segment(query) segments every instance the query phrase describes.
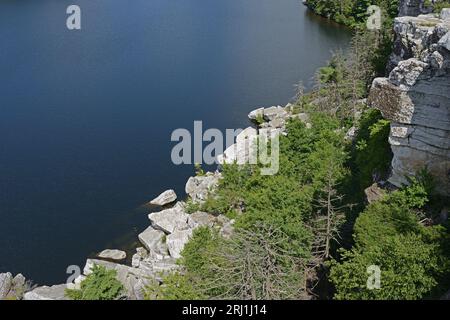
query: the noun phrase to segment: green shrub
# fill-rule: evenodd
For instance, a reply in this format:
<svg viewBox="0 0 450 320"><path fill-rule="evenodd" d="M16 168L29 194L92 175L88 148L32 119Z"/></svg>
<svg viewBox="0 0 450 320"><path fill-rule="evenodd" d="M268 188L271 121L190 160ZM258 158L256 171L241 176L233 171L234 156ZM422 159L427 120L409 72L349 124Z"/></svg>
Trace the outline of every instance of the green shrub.
<svg viewBox="0 0 450 320"><path fill-rule="evenodd" d="M187 276L178 272L173 273L162 276L162 280L163 284L161 285L155 282L150 285L146 287L144 297L147 300L202 300L207 298L195 287L195 282Z"/></svg>
<svg viewBox="0 0 450 320"><path fill-rule="evenodd" d="M234 233L232 239L224 239L215 232L207 228L203 228L196 231L191 240L185 247L182 253L183 257L180 261L185 268L185 274L175 274L163 279L164 285L160 287L152 287L148 291L151 296L178 299L195 298L232 299L288 299L299 298L305 293L304 266L306 261L298 257L293 242L291 247L285 245L290 242L289 237L279 229L262 223L257 223L252 230L237 228Z"/></svg>
<svg viewBox="0 0 450 320"><path fill-rule="evenodd" d="M258 125L262 125L265 121L262 114L259 114L257 115L255 120Z"/></svg>
<svg viewBox="0 0 450 320"><path fill-rule="evenodd" d="M390 129L390 123L386 120L382 119L380 111L372 109L364 113L360 121L357 135L355 140L356 144L353 157L354 157L356 166L356 173L362 189L366 188L372 184L374 175L378 176L378 178L385 178L388 174L392 158L392 152L388 140Z"/></svg>
<svg viewBox="0 0 450 320"><path fill-rule="evenodd" d="M208 257L216 250L219 241L219 237L217 233L207 227L200 227L195 229L189 242L185 245L181 254L183 256L177 262L185 268L183 273L178 272L162 275L162 285L156 282L146 287L145 292L145 299L150 300L191 300L206 299L205 290L202 286L204 279L212 276L208 269Z"/></svg>
<svg viewBox="0 0 450 320"><path fill-rule="evenodd" d="M450 8L450 1L448 0L436 0L433 6L433 12L438 13L440 13L442 9L446 8ZM428 1L425 1L425 5L429 6L433 5L432 4L430 0L426 0Z"/></svg>
<svg viewBox="0 0 450 320"><path fill-rule="evenodd" d="M194 230L191 240L185 245L181 254L180 264L186 267L187 271L199 273L203 273L205 265L208 252L213 251L216 247L218 243L219 239L217 233L207 227L201 227Z"/></svg>
<svg viewBox="0 0 450 320"><path fill-rule="evenodd" d="M426 298L437 285L439 279L443 273L448 262L443 261L439 243L427 243L421 235L411 233L380 237L376 244L366 247L362 250L354 249L343 253L342 262L332 264L330 278L336 289L335 299L384 299L391 300L408 299L406 300ZM379 266L381 273L380 289L371 289L367 288L368 275L367 268L373 265Z"/></svg>
<svg viewBox="0 0 450 320"><path fill-rule="evenodd" d="M427 227L420 223L418 212L428 201L428 194L424 183L416 180L410 187L406 187L389 195L382 200L371 204L366 209L358 218L354 227L354 238L355 244L351 250L342 250L341 261L331 261L330 280L336 288L335 299L417 299L429 297L437 289L439 284L450 275L450 262L447 250L444 245L448 240L448 232L441 226L433 226ZM370 265L378 265L381 270L381 288L369 290L366 285L368 277L366 270Z"/></svg>
<svg viewBox="0 0 450 320"><path fill-rule="evenodd" d="M80 290L66 289L66 295L75 300L113 300L121 297L124 290L123 286L116 278L117 271L113 270L107 270L104 266L94 265L92 269L92 273L87 276L86 279L81 282L80 286Z"/></svg>
<svg viewBox="0 0 450 320"><path fill-rule="evenodd" d="M252 230L257 223L264 223L277 228L289 236L291 242L284 245L294 248L299 256L304 257L309 255L310 243L312 236L310 229L307 225L314 212L314 200L315 192L323 187L325 171L329 168L330 163L340 168L336 173L336 181L341 179L349 173L343 169L346 158L342 133L336 131L339 126L339 120L322 113L311 113L310 118L312 125L311 129L306 128L305 124L298 120L289 121L287 125L288 136L280 136L280 171L275 175L267 176L261 175L258 166L251 166L225 165L218 189L214 197L209 198L200 210L226 215L236 220L235 227Z"/></svg>
<svg viewBox="0 0 450 320"><path fill-rule="evenodd" d="M185 208L186 212L190 214L200 210L200 204L193 201L192 198L189 197L186 202Z"/></svg>
<svg viewBox="0 0 450 320"><path fill-rule="evenodd" d="M195 171L195 175L198 176L204 176L205 174L204 170L202 169L201 164L197 163L195 164L194 165Z"/></svg>

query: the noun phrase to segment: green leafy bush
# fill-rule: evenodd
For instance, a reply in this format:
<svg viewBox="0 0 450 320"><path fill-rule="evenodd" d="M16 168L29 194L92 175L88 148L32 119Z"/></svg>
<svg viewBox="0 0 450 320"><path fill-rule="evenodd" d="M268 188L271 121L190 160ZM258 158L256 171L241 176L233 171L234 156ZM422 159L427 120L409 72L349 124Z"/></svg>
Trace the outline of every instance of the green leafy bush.
<svg viewBox="0 0 450 320"><path fill-rule="evenodd" d="M259 125L263 124L265 121L262 114L258 114L256 117L255 122Z"/></svg>
<svg viewBox="0 0 450 320"><path fill-rule="evenodd" d="M450 275L450 262L447 249L443 246L448 240L448 231L443 227L438 225L426 227L420 221L418 212L428 201L427 189L423 183L416 181L413 185L393 193L382 200L369 205L356 221L353 235L355 243L351 250L341 250L341 260L331 262L330 280L336 288L335 299L417 299L429 297L437 289L439 284ZM369 289L366 284L368 279L367 268L372 265L379 266L381 271L381 289Z"/></svg>
<svg viewBox="0 0 450 320"><path fill-rule="evenodd" d="M431 0L426 0L425 3L426 6L432 6L433 8L433 12L438 13L440 13L442 9L446 8L450 8L450 1L448 0L436 0L432 2Z"/></svg>
<svg viewBox="0 0 450 320"><path fill-rule="evenodd" d="M389 121L383 119L379 111L372 109L364 113L360 121L358 132L356 138L356 147L354 152L354 156L358 178L361 188L363 189L369 186L373 183L373 177L385 178L389 171L392 158L392 154L388 140L390 129L390 125Z"/></svg>
<svg viewBox="0 0 450 320"><path fill-rule="evenodd" d="M335 172L337 180L341 180L349 172L343 169L346 158L342 133L338 132L339 121L332 117L322 113L311 113L310 118L313 127L309 130L301 121L297 120L290 121L287 125L288 135L280 137L280 170L276 175L268 176L261 175L258 166L250 166L224 165L222 178L215 196L206 201L201 210L225 215L236 220L235 227L250 230L258 223L264 223L277 228L289 236L290 240L285 247L293 247L302 258L310 255L310 243L312 236L308 223L315 212L314 199L316 191L322 188L324 183L323 178L331 163L340 169Z"/></svg>
<svg viewBox="0 0 450 320"><path fill-rule="evenodd" d="M87 276L86 279L81 282L80 286L80 290L68 289L65 291L67 296L75 300L113 300L119 298L123 292L124 288L122 284L116 279L117 272L114 270L107 270L104 266L94 265L92 269L92 273Z"/></svg>
<svg viewBox="0 0 450 320"><path fill-rule="evenodd" d="M186 267L187 271L199 273L205 272L206 259L209 252L214 251L218 244L219 238L217 233L207 227L201 227L194 230L191 240L184 246L182 253L182 257L179 263Z"/></svg>
<svg viewBox="0 0 450 320"><path fill-rule="evenodd" d="M206 299L206 296L201 293L195 286L195 282L187 276L178 272L173 273L162 276L162 280L163 284L161 285L155 282L150 285L146 287L144 297L147 300L201 300Z"/></svg>
<svg viewBox="0 0 450 320"><path fill-rule="evenodd" d="M439 243L428 243L422 236L413 233L397 234L383 237L377 240L377 244L366 247L362 250L354 249L343 253L341 264L333 263L330 278L337 290L334 299L382 299L393 300L408 299L406 300L426 298L438 284L438 279L443 275L442 255ZM368 277L367 268L373 265L377 266L381 269L380 288L369 289L367 285Z"/></svg>
<svg viewBox="0 0 450 320"><path fill-rule="evenodd" d="M188 200L186 202L185 208L186 212L190 214L200 210L200 204L193 201L192 198L188 198Z"/></svg>
<svg viewBox="0 0 450 320"><path fill-rule="evenodd" d="M200 210L218 214L224 214L235 220L234 226L235 232L231 239L224 239L215 231L205 228L200 228L195 231L191 239L185 246L179 263L184 267L185 273L169 279L155 295L171 297L182 297L184 291L200 296L223 298L298 298L305 294L306 268L307 262L312 259L312 245L314 241L314 220L319 209L316 198L322 195L322 190L330 181L329 173L337 184L349 174L344 165L348 158L339 120L324 113L310 113L311 128L307 128L300 120L294 120L287 123L288 136L280 136L280 169L277 174L269 176L261 175L258 165L225 165L217 191L201 205ZM249 254L252 262L248 267L260 274L247 284L255 290L250 292L241 291L242 281L238 281L239 273L233 274L246 262ZM264 262L270 252L278 252L278 257L285 256L278 261L273 261L273 268L281 272L262 275L266 269ZM270 281L277 289L265 295L262 289L265 281ZM181 291L179 295L175 294L177 287ZM268 247L261 247L265 240ZM264 251L270 247L275 251ZM186 282L192 287L186 288ZM298 261L294 265L290 261Z"/></svg>

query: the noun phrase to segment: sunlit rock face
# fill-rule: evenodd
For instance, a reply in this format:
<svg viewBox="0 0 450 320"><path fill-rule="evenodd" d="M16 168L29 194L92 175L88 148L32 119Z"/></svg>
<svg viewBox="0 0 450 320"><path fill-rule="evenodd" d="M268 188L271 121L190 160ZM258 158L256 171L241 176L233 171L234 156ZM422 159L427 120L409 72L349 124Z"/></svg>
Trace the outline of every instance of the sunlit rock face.
<svg viewBox="0 0 450 320"><path fill-rule="evenodd" d="M391 57L392 70L387 78L376 78L373 82L368 101L370 105L380 110L385 118L391 120L391 128L389 140L394 155L392 163L392 173L390 182L398 186L408 183L406 177L415 175L420 170L426 167L435 178L437 183L437 191L442 194L450 195L450 20L445 12L440 15L431 14L414 17L400 17L395 19L394 30L396 34L395 49Z"/></svg>

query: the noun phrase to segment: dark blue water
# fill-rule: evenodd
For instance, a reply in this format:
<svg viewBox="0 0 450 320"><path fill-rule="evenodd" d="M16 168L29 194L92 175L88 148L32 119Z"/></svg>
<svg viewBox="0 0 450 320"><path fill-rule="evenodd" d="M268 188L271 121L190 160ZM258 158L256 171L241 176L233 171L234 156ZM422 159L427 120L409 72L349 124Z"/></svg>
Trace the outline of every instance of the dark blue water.
<svg viewBox="0 0 450 320"><path fill-rule="evenodd" d="M294 84L301 80L308 85L316 69L330 57L331 50L347 46L350 36L347 31L308 14L300 0L71 0L0 0L0 271L20 272L40 283L54 283L64 281L67 265L83 265L88 254L113 246L121 246L149 224L144 210L135 209L167 188L174 188L182 196L186 179L194 170L189 166L173 166L170 159L170 133L177 128L193 128L193 120L202 120L205 128L234 128L247 126L246 114L255 107L287 103L294 94ZM71 4L79 4L82 10L82 31L66 30L66 7Z"/></svg>

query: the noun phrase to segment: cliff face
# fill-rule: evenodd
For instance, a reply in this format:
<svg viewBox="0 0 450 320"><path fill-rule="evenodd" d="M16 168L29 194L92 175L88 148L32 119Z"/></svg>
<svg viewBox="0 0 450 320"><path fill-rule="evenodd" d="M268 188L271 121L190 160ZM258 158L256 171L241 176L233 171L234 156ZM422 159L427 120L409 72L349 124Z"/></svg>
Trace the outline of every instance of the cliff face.
<svg viewBox="0 0 450 320"><path fill-rule="evenodd" d="M424 0L400 0L399 3L399 11L398 15L399 17L406 16L417 16L422 13L425 13L424 4Z"/></svg>
<svg viewBox="0 0 450 320"><path fill-rule="evenodd" d="M395 36L394 52L391 57L390 65L392 70L387 78L376 78L373 82L368 101L370 105L380 110L385 118L391 120L391 128L389 141L394 155L392 163L392 174L390 182L398 186L407 182L405 177L413 175L426 166L429 171L436 179L438 185L437 192L446 195L450 195L450 13L449 9L444 9L440 16L431 14L414 17L407 16L396 18L394 26Z"/></svg>

